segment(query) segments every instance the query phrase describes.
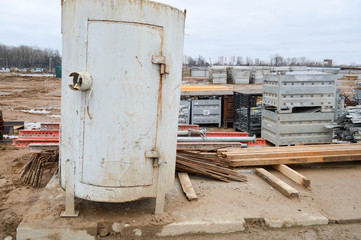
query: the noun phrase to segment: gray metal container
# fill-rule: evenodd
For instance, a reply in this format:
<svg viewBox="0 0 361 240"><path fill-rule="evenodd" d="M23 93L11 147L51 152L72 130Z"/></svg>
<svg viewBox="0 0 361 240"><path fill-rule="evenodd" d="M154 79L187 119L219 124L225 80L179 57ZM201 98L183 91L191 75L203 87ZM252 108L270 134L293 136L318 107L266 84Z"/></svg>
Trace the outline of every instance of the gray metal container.
<svg viewBox="0 0 361 240"><path fill-rule="evenodd" d="M285 75L267 75L264 82L263 89L263 104L266 106L271 106L276 107L278 113L291 113L295 107L321 107L321 112L329 112L334 111L335 107L336 83L335 79L333 75L319 72L290 72Z"/></svg>
<svg viewBox="0 0 361 240"><path fill-rule="evenodd" d="M179 114L178 123L181 124L189 125L190 123L190 118L191 106L191 102L189 101L184 101L184 100L180 102L180 109Z"/></svg>
<svg viewBox="0 0 361 240"><path fill-rule="evenodd" d="M211 99L209 100L192 100L192 124L218 124L219 127L221 127L221 106L222 102L221 99Z"/></svg>
<svg viewBox="0 0 361 240"><path fill-rule="evenodd" d="M332 124L334 119L334 112L325 113L321 112L315 113L304 113L280 114L266 110L262 110L262 130L261 134L263 138L277 146L284 145L289 145L307 143L328 143L332 141L332 130L326 128L325 125Z"/></svg>

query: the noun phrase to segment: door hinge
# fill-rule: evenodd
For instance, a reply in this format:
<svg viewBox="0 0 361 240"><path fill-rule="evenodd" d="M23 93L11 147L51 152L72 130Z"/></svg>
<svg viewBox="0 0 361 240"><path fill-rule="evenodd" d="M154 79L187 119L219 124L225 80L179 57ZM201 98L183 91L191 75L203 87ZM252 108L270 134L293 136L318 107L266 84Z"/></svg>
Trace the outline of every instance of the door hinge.
<svg viewBox="0 0 361 240"><path fill-rule="evenodd" d="M165 56L152 56L152 63L155 64L159 64L160 66L160 73L161 75L168 74L169 74L169 68L167 64L166 66L166 61Z"/></svg>
<svg viewBox="0 0 361 240"><path fill-rule="evenodd" d="M152 151L148 151L145 153L145 157L151 159L153 159L153 166L156 167L157 167L162 164L162 161L160 159L160 154L158 150L150 150Z"/></svg>

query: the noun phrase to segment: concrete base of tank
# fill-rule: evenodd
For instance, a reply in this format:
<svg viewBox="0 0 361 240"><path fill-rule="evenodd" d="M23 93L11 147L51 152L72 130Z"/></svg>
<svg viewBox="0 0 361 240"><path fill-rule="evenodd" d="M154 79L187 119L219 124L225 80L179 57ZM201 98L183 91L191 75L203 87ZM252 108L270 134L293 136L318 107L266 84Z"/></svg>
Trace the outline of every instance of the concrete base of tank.
<svg viewBox="0 0 361 240"><path fill-rule="evenodd" d="M272 172L277 176L300 191L300 199L288 199L255 175L252 170L241 170L248 178L248 183L237 182L225 183L191 175L191 180L199 198L197 201L189 202L185 197L177 180L174 187L166 196L165 214L160 217L153 214L155 201L151 198L128 203L115 204L91 202L79 199L76 200L76 209L80 211L79 218L64 219L59 216L64 209L65 192L58 186L58 180L54 177L44 190L39 200L17 228L17 239L94 239L105 236L117 238L121 236L125 238L174 236L188 234L227 233L244 231L247 224L261 224L270 228L274 228L319 225L324 225L330 222L354 222L361 218L361 202L357 194L361 191L361 185L351 184L350 183L361 182L361 167L357 164L356 167L328 169L318 168L302 168L297 170L311 179L311 190L306 189L290 181L278 173Z"/></svg>

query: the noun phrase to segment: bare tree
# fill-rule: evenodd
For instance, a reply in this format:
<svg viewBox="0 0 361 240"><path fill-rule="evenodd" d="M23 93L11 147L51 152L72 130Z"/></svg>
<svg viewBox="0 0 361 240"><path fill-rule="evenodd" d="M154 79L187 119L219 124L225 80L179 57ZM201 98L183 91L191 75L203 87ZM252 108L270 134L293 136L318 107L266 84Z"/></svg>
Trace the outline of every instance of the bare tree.
<svg viewBox="0 0 361 240"><path fill-rule="evenodd" d="M6 67L29 68L45 68L49 67L49 60L51 59L52 66L56 66L61 64L61 57L58 50L48 49L41 49L37 47L33 47L27 46L22 45L17 47L0 44L0 59L5 59L5 61L0 61L0 67Z"/></svg>

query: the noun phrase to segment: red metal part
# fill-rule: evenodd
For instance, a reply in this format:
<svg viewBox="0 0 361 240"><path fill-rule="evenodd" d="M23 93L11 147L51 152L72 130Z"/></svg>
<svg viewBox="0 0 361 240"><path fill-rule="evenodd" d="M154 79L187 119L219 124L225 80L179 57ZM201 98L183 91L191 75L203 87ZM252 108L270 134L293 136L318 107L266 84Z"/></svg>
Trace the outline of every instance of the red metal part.
<svg viewBox="0 0 361 240"><path fill-rule="evenodd" d="M258 138L256 141L256 143L250 142L248 142L248 146L256 146L254 145L261 146L266 146L266 140L264 139Z"/></svg>
<svg viewBox="0 0 361 240"><path fill-rule="evenodd" d="M206 132L206 136L209 137L248 137L249 135L248 133L242 132Z"/></svg>
<svg viewBox="0 0 361 240"><path fill-rule="evenodd" d="M60 127L60 124L58 123L41 123L40 128L43 131L59 131Z"/></svg>
<svg viewBox="0 0 361 240"><path fill-rule="evenodd" d="M13 144L17 147L27 147L32 143L59 143L59 139L42 139L36 138L34 139L29 138L25 139L15 139L13 140Z"/></svg>
<svg viewBox="0 0 361 240"><path fill-rule="evenodd" d="M199 130L199 126L197 125L178 125L178 131L188 131L189 129L198 130Z"/></svg>
<svg viewBox="0 0 361 240"><path fill-rule="evenodd" d="M19 132L19 138L22 139L29 139L27 138L34 139L59 139L59 131L48 131L30 130L22 130L20 131Z"/></svg>

